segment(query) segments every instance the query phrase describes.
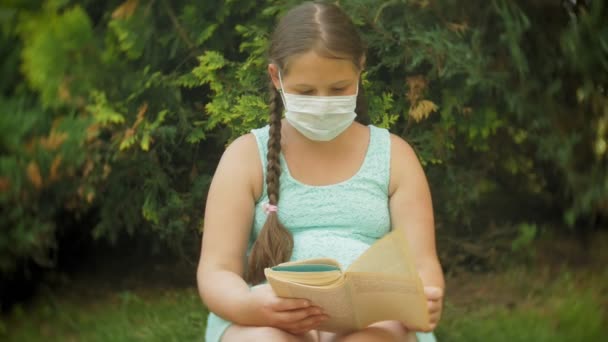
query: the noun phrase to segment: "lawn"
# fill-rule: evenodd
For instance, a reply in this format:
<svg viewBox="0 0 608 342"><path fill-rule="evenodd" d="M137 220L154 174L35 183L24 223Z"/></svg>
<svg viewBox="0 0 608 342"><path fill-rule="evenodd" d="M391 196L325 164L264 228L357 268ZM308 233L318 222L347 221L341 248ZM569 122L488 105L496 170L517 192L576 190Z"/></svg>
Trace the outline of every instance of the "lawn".
<svg viewBox="0 0 608 342"><path fill-rule="evenodd" d="M605 261L596 259L591 262L573 262L532 263L508 266L501 270L481 273L462 272L446 276L448 288L443 319L435 334L440 341L600 341L608 335L608 272ZM70 278L69 285L56 289L44 288L33 301L17 306L0 320L0 339L9 341L203 341L206 313L194 286L152 286L148 283L128 282L112 285L109 279L105 285L92 286L100 277ZM563 256L555 255L552 260L564 260ZM135 274L134 279L142 278Z"/></svg>

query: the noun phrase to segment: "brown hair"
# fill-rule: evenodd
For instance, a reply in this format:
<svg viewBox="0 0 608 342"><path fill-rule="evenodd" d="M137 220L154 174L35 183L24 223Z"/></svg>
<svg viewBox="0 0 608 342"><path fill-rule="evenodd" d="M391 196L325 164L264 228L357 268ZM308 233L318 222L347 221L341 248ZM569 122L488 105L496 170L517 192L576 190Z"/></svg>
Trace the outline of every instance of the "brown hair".
<svg viewBox="0 0 608 342"><path fill-rule="evenodd" d="M340 8L332 4L306 2L290 10L279 22L273 34L269 51L269 61L277 66L283 74L287 74L289 58L313 50L322 56L330 58L348 59L352 61L356 68L360 68L365 52L365 47L352 21ZM265 280L264 269L289 260L293 249L293 238L289 231L280 223L277 212L270 212L262 229L254 244L249 257L249 262L246 278L249 283L258 284ZM283 104L279 93L271 79L269 83L270 99L269 111L270 111L266 177L265 179L269 204L277 206L279 199L279 184L281 169L279 158L281 147L281 121ZM369 123L365 98L360 79L356 110L358 122L365 124Z"/></svg>

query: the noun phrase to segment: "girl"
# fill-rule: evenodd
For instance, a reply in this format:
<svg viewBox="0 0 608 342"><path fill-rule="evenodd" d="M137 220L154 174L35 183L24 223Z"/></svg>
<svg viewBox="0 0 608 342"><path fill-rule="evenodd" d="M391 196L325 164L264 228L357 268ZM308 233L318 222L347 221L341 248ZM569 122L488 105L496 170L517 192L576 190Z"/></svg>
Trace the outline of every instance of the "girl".
<svg viewBox="0 0 608 342"><path fill-rule="evenodd" d="M200 295L210 310L205 341L379 341L434 340L432 333L414 333L397 321L379 322L359 331L343 336L314 330L326 317L321 308L303 299L278 298L264 281L263 269L285 261L319 257L333 257L345 268L373 243L392 229L405 229L427 295L432 331L441 315L444 283L443 275L436 253L431 197L423 171L413 150L404 140L372 125L365 126L366 110L360 78L365 60L363 43L350 19L335 4L305 3L288 12L278 24L271 41L268 70L270 78L270 124L238 138L227 148L218 166L209 191L205 213L203 242L197 276Z"/></svg>

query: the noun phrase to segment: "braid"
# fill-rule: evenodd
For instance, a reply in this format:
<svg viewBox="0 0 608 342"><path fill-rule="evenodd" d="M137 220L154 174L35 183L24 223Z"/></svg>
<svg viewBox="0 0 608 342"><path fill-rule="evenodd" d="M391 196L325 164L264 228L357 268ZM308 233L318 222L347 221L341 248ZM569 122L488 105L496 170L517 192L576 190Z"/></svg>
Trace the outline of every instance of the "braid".
<svg viewBox="0 0 608 342"><path fill-rule="evenodd" d="M249 258L248 271L246 277L247 282L255 285L265 281L264 269L289 260L293 249L293 238L289 231L279 222L278 213L274 212L269 212L265 223L254 244ZM278 91L275 89L274 85L271 81L269 85L270 97L270 103L269 108L270 114L266 177L265 181L270 205L277 205L279 200L281 167L279 158L281 149L281 115L283 107Z"/></svg>
<svg viewBox="0 0 608 342"><path fill-rule="evenodd" d="M281 169L279 157L281 148L281 114L282 105L279 98L280 96L271 81L269 86L270 96L270 103L269 107L270 115L270 121L267 160L266 184L270 204L277 205L279 198L279 180L281 172Z"/></svg>

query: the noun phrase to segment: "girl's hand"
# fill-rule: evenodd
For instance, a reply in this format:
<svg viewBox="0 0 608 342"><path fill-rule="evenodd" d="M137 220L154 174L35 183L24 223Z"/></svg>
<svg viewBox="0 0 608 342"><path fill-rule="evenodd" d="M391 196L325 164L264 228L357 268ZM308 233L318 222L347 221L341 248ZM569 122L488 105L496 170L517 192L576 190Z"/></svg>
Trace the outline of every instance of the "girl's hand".
<svg viewBox="0 0 608 342"><path fill-rule="evenodd" d="M250 302L253 306L254 313L256 313L256 325L263 326L270 326L275 327L296 335L301 335L315 328L328 318L320 307L315 306L306 299L294 299L277 297L269 284L265 284L251 288Z"/></svg>
<svg viewBox="0 0 608 342"><path fill-rule="evenodd" d="M430 331L435 329L440 319L442 311L444 292L442 288L434 286L425 286L424 290L427 300L427 304L429 312L430 322Z"/></svg>

